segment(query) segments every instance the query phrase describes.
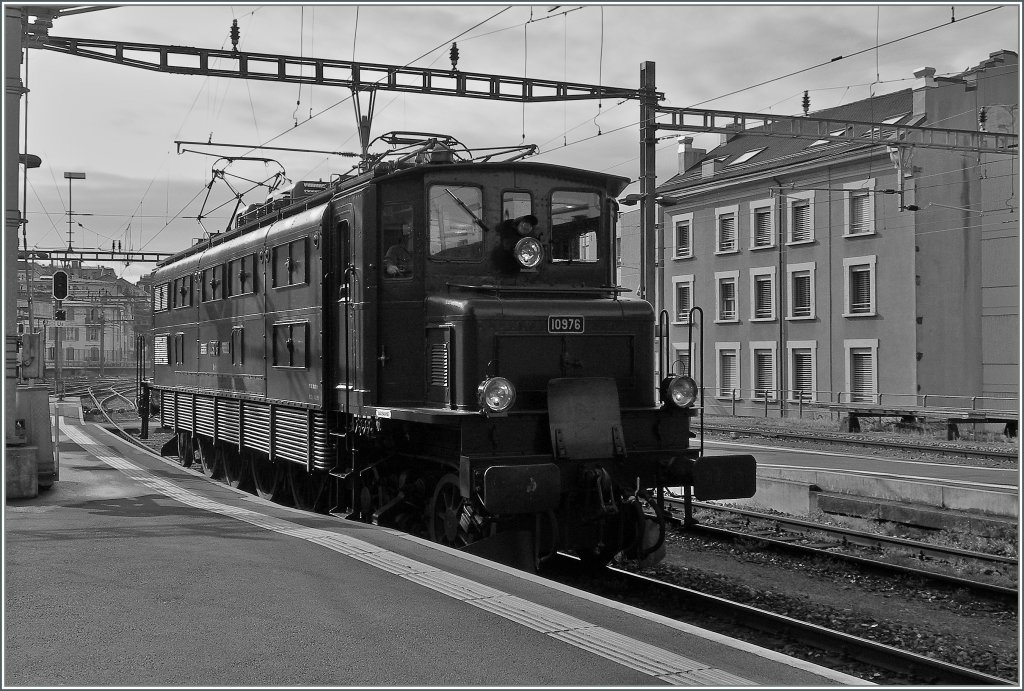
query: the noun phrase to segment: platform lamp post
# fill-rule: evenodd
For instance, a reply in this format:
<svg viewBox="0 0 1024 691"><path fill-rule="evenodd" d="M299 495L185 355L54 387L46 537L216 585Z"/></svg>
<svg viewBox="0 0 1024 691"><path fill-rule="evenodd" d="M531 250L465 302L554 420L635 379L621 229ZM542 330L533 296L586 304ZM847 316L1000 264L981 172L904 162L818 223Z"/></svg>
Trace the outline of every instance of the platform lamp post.
<svg viewBox="0 0 1024 691"><path fill-rule="evenodd" d="M86 179L86 174L83 172L64 172L64 178L68 179L69 183L69 195L68 218L68 251L72 251L72 180L77 179Z"/></svg>

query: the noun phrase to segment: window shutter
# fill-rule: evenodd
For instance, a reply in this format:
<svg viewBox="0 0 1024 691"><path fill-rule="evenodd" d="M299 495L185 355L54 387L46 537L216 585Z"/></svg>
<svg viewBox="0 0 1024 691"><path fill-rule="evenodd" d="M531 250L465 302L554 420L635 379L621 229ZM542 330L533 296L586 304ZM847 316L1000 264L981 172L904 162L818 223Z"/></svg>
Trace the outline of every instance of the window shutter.
<svg viewBox="0 0 1024 691"><path fill-rule="evenodd" d="M870 221L868 213L869 209L869 200L868 193L851 194L850 201L850 221L849 234L861 234L870 232Z"/></svg>
<svg viewBox="0 0 1024 691"><path fill-rule="evenodd" d="M721 351L720 356L720 371L721 375L720 384L719 395L725 397L731 397L737 385L737 355L736 351Z"/></svg>
<svg viewBox="0 0 1024 691"><path fill-rule="evenodd" d="M676 223L676 252L675 256L679 258L688 257L692 254L690 235L690 225L688 221L684 221Z"/></svg>
<svg viewBox="0 0 1024 691"><path fill-rule="evenodd" d="M811 348L797 348L792 351L792 362L793 396L794 400L799 400L801 393L805 394L803 400L813 400L814 395L813 388L813 362Z"/></svg>
<svg viewBox="0 0 1024 691"><path fill-rule="evenodd" d="M680 349L675 350L675 361L671 369L672 373L681 375L694 376L690 369L690 358L689 351Z"/></svg>
<svg viewBox="0 0 1024 691"><path fill-rule="evenodd" d="M724 252L735 251L737 247L736 244L736 222L735 215L730 213L719 217L719 251Z"/></svg>
<svg viewBox="0 0 1024 691"><path fill-rule="evenodd" d="M722 279L719 284L720 303L719 308L719 320L733 320L737 318L736 301L736 285L734 280L730 279Z"/></svg>
<svg viewBox="0 0 1024 691"><path fill-rule="evenodd" d="M754 222L755 226L754 237L754 247L764 247L772 245L771 210L767 208L755 210Z"/></svg>
<svg viewBox="0 0 1024 691"><path fill-rule="evenodd" d="M684 322L688 321L689 313L691 306L691 297L692 285L688 283L679 283L676 288L676 317L677 321Z"/></svg>
<svg viewBox="0 0 1024 691"><path fill-rule="evenodd" d="M754 353L754 396L760 398L766 397L765 392L767 392L767 397L774 397L774 364L772 356L772 351L767 349L757 349Z"/></svg>
<svg viewBox="0 0 1024 691"><path fill-rule="evenodd" d="M810 276L809 272L798 272L793 275L792 306L792 317L806 317L811 316L811 293Z"/></svg>
<svg viewBox="0 0 1024 691"><path fill-rule="evenodd" d="M855 266L850 268L849 284L850 286L850 302L849 309L850 313L869 313L872 311L871 298L870 269L866 266Z"/></svg>
<svg viewBox="0 0 1024 691"><path fill-rule="evenodd" d="M755 318L762 319L768 319L773 317L773 308L772 281L770 276L757 276L755 279Z"/></svg>
<svg viewBox="0 0 1024 691"><path fill-rule="evenodd" d="M792 207L792 234L791 241L794 242L806 241L812 239L812 228L809 202L796 203Z"/></svg>
<svg viewBox="0 0 1024 691"><path fill-rule="evenodd" d="M874 402L875 396L875 381L871 348L854 348L850 350L851 380L851 402Z"/></svg>

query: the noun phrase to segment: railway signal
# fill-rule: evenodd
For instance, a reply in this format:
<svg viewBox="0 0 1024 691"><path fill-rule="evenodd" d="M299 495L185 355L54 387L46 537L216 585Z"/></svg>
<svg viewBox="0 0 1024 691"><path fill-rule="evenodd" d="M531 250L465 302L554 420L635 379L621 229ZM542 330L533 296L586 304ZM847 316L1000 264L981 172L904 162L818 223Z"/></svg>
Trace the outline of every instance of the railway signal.
<svg viewBox="0 0 1024 691"><path fill-rule="evenodd" d="M69 278L67 272L59 270L54 272L52 279L52 294L54 299L59 301L67 299L69 291Z"/></svg>

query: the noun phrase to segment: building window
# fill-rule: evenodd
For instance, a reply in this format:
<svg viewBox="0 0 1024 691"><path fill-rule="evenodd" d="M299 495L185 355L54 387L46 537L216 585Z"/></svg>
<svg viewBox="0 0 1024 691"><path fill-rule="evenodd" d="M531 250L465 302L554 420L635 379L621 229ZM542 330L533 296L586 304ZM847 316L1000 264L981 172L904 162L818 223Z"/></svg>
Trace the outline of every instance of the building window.
<svg viewBox="0 0 1024 691"><path fill-rule="evenodd" d="M308 356L308 322L287 322L273 325L273 366L277 367L298 368L305 368Z"/></svg>
<svg viewBox="0 0 1024 691"><path fill-rule="evenodd" d="M813 226L814 216L814 205L813 192L787 195L789 209L787 229L787 242L791 244L809 242L814 241L814 230Z"/></svg>
<svg viewBox="0 0 1024 691"><path fill-rule="evenodd" d="M675 322L684 324L689 322L689 312L693 305L693 275L684 275L673 278L674 286L675 308Z"/></svg>
<svg viewBox="0 0 1024 691"><path fill-rule="evenodd" d="M732 253L738 251L737 234L737 215L738 207L733 206L716 209L716 219L717 235L716 254Z"/></svg>
<svg viewBox="0 0 1024 691"><path fill-rule="evenodd" d="M716 322L738 322L738 299L737 290L738 270L729 272L716 272L715 276L717 289L717 307Z"/></svg>
<svg viewBox="0 0 1024 691"><path fill-rule="evenodd" d="M692 231L692 223L693 213L680 216L676 216L672 217L672 224L674 231L674 259L692 258L693 254Z"/></svg>
<svg viewBox="0 0 1024 691"><path fill-rule="evenodd" d="M770 321L775 319L775 267L763 267L750 269L751 281L751 321Z"/></svg>
<svg viewBox="0 0 1024 691"><path fill-rule="evenodd" d="M689 343L673 343L674 358L670 367L670 374L694 377L694 373L691 371L690 348Z"/></svg>
<svg viewBox="0 0 1024 691"><path fill-rule="evenodd" d="M789 387L788 397L790 401L801 402L814 402L816 398L816 341L795 341L786 343L789 354Z"/></svg>
<svg viewBox="0 0 1024 691"><path fill-rule="evenodd" d="M739 343L716 343L716 350L717 378L718 382L717 397L732 400L740 400L739 383Z"/></svg>
<svg viewBox="0 0 1024 691"><path fill-rule="evenodd" d="M751 249L757 249L775 247L775 238L773 204L771 200L765 200L751 203L750 218L750 227L751 231L750 244Z"/></svg>
<svg viewBox="0 0 1024 691"><path fill-rule="evenodd" d="M845 202L844 206L845 222L845 237L874 234L875 230L874 217L874 192L875 182L873 178L868 180L845 185Z"/></svg>
<svg viewBox="0 0 1024 691"><path fill-rule="evenodd" d="M100 327L87 327L86 340L89 341L95 341L100 340Z"/></svg>
<svg viewBox="0 0 1024 691"><path fill-rule="evenodd" d="M849 402L877 403L877 353L878 343L877 339L844 340L844 348L846 352L846 387L849 397Z"/></svg>
<svg viewBox="0 0 1024 691"><path fill-rule="evenodd" d="M751 358L751 385L753 398L759 400L777 400L776 381L776 368L775 363L777 346L774 341L750 342Z"/></svg>
<svg viewBox="0 0 1024 691"><path fill-rule="evenodd" d="M872 256L847 258L843 259L844 269L844 290L846 310L843 317L875 316L876 312L875 305L875 271L876 257Z"/></svg>
<svg viewBox="0 0 1024 691"><path fill-rule="evenodd" d="M815 301L814 280L815 266L813 262L802 264L788 265L787 270L790 286L788 319L813 319L815 315Z"/></svg>

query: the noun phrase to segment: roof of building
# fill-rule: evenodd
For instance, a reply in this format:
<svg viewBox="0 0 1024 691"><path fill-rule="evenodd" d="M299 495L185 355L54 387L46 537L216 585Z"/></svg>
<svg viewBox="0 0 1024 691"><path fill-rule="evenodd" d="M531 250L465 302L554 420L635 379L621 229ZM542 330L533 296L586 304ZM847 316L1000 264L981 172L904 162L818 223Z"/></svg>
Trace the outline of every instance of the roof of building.
<svg viewBox="0 0 1024 691"><path fill-rule="evenodd" d="M709 151L691 168L674 176L658 189L659 194L705 182L701 172L702 163L714 159L720 161L722 168L715 173L715 180L721 180L776 168L781 165L817 159L827 154L836 154L871 146L869 142L830 141L791 137L770 136L758 133L758 127L731 135L727 142ZM814 118L894 124L911 124L913 108L913 93L910 88L808 114ZM854 136L861 136L869 130L870 126L865 126L854 132ZM920 120L914 125L923 125Z"/></svg>

